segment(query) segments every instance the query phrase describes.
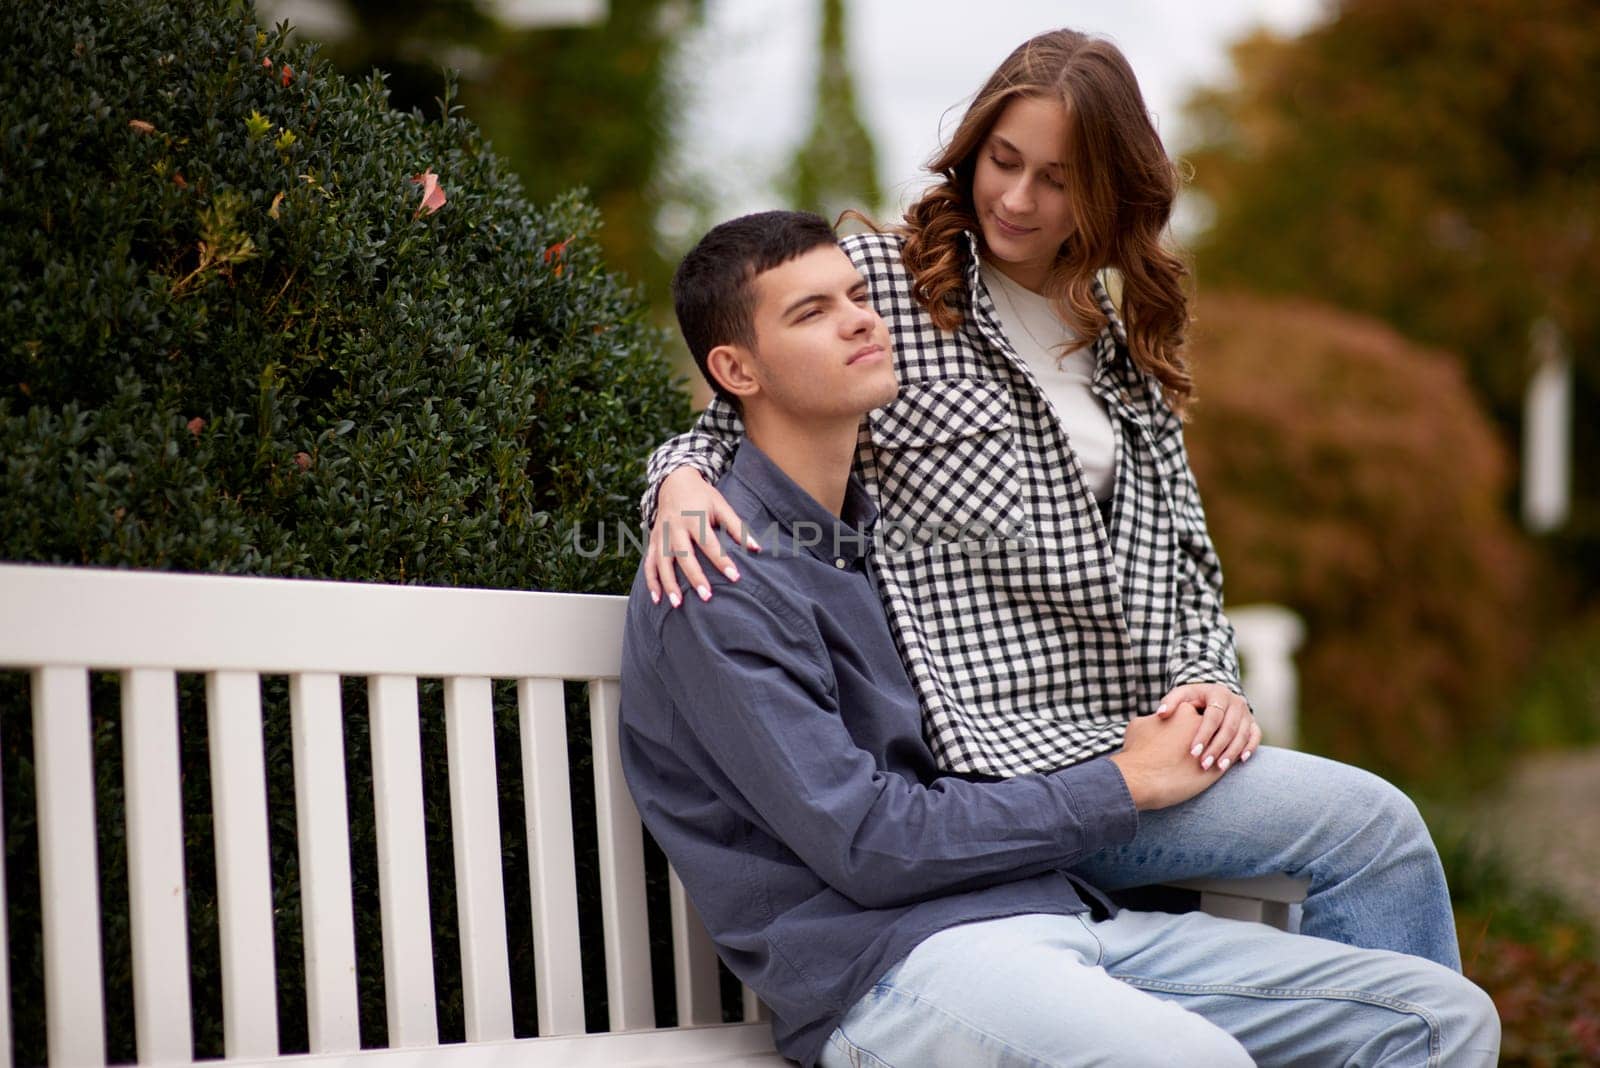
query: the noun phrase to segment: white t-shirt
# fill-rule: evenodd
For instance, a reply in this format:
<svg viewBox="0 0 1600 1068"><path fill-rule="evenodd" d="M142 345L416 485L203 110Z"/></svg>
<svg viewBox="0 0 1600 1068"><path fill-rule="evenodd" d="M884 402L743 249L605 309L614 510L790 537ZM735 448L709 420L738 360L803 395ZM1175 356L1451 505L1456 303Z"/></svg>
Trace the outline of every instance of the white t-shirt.
<svg viewBox="0 0 1600 1068"><path fill-rule="evenodd" d="M1003 330L1020 358L1029 366L1061 424L1083 470L1087 485L1098 501L1109 501L1114 485L1115 440L1110 419L1102 401L1089 390L1094 369L1092 348L1080 343L1068 325L1057 316L1049 299L1030 291L986 263L981 265L982 278L991 296Z"/></svg>

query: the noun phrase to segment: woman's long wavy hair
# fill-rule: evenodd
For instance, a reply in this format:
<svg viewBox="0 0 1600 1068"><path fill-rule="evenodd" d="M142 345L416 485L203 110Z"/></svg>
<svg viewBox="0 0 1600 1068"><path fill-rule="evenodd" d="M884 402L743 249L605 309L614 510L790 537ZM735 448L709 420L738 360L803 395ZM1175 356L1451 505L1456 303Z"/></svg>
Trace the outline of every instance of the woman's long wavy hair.
<svg viewBox="0 0 1600 1068"><path fill-rule="evenodd" d="M905 214L903 261L914 278L917 298L940 328L954 330L963 318L967 230L982 236L971 195L978 156L1007 103L1022 96L1060 101L1067 110L1072 129L1064 154L1067 187L1075 215L1076 230L1064 244L1044 288L1064 320L1082 337L1097 336L1107 319L1093 296L1092 281L1098 271L1109 267L1120 273L1122 316L1134 365L1159 379L1170 404L1180 412L1194 393L1183 347L1188 318L1184 261L1162 243L1180 179L1152 124L1131 67L1115 45L1074 31L1058 30L1035 36L1014 50L981 88L945 147L927 166L944 180L930 188Z"/></svg>

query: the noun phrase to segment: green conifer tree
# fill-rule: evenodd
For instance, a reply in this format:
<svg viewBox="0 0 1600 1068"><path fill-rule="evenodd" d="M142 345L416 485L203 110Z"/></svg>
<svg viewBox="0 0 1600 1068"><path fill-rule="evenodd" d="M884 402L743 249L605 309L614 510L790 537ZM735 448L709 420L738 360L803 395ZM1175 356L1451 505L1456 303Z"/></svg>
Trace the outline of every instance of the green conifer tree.
<svg viewBox="0 0 1600 1068"><path fill-rule="evenodd" d="M881 205L882 196L877 177L876 151L871 135L860 116L848 58L843 0L823 0L815 108L810 131L793 158L786 182L789 199L795 208L816 211L830 219L843 209L854 208L871 213Z"/></svg>

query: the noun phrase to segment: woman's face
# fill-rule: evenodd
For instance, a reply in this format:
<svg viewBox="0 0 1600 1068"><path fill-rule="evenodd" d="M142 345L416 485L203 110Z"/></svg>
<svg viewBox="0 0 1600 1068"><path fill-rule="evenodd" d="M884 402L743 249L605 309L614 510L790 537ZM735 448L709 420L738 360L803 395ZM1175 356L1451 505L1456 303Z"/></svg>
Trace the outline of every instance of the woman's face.
<svg viewBox="0 0 1600 1068"><path fill-rule="evenodd" d="M999 270L1028 289L1039 291L1063 243L1076 228L1066 186L1065 155L1069 131L1069 114L1060 102L1039 97L1018 97L1007 104L979 151L973 182L973 199L988 259Z"/></svg>

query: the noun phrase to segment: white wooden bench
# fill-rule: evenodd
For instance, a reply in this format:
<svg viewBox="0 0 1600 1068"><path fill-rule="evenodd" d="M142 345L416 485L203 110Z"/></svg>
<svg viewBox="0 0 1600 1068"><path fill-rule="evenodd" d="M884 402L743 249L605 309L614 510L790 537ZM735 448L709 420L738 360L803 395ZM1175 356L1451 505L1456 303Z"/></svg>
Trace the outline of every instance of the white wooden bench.
<svg viewBox="0 0 1600 1068"><path fill-rule="evenodd" d="M657 1028L650 966L643 836L616 759L616 715L624 598L602 596L447 589L0 564L0 669L30 676L43 932L44 1005L15 1005L19 1013L43 1013L51 1068L104 1065L107 1056L100 933L97 840L89 687L91 670L119 675L134 1016L139 1064L187 1064L193 1060L176 674L204 674L216 861L225 1057L234 1062L395 1060L396 1067L449 1062L452 1068L511 1065L778 1064L762 1006L745 990L742 1022L725 1024L718 962L675 876L669 882L676 1027ZM280 1057L261 677L288 676L310 1054ZM367 679L388 1049L361 1051L340 679ZM418 690L421 678L442 678L466 1042L440 1045L425 847ZM515 680L528 843L538 1038L514 1038L491 680ZM591 719L604 961L585 961L581 949L563 680L585 682ZM1301 889L1287 879L1203 886L1208 911L1279 922ZM584 967L603 967L609 1031L585 1034ZM12 1061L11 983L0 951L0 1068ZM9 914L0 907L0 947Z"/></svg>

